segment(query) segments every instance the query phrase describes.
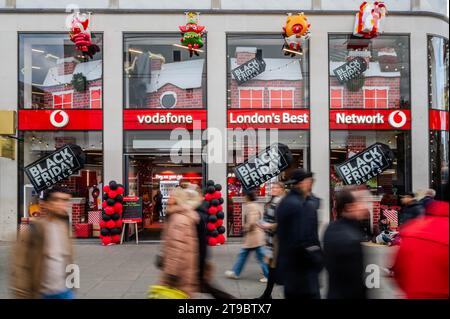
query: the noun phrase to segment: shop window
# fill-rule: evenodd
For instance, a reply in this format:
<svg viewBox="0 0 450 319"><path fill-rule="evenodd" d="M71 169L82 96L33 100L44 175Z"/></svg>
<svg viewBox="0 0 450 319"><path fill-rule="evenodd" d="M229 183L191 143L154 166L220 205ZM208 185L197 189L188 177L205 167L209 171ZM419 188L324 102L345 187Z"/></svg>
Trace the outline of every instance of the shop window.
<svg viewBox="0 0 450 319"><path fill-rule="evenodd" d="M91 89L95 87L101 87L103 80L103 68L102 57L103 53L102 34L91 33L92 42L101 48L92 58L86 58L77 50L67 33L56 34L36 33L19 33L19 58L18 83L19 109L41 109L66 108L87 109L91 108ZM69 96L62 93L72 91L69 103ZM101 103L96 107L101 108Z"/></svg>
<svg viewBox="0 0 450 319"><path fill-rule="evenodd" d="M239 92L239 104L240 108L263 108L264 94L264 93L263 89L240 89Z"/></svg>
<svg viewBox="0 0 450 319"><path fill-rule="evenodd" d="M172 44L179 43L179 34L175 33L171 34L140 34L126 33L124 37L124 82L124 102L125 108L143 109L148 108L154 109L169 108L183 109L188 108L193 109L206 108L206 44L202 48L203 52L190 57L188 50L178 48Z"/></svg>
<svg viewBox="0 0 450 319"><path fill-rule="evenodd" d="M405 35L381 35L372 39L363 39L354 37L350 35L329 35L329 72L330 94L330 108L340 108L340 104L345 108L378 108L383 109L410 108L410 56L409 37ZM357 67L349 73L348 68L341 68L347 63L355 59L364 60L367 67L361 74ZM337 88L342 88L342 95L338 92Z"/></svg>
<svg viewBox="0 0 450 319"><path fill-rule="evenodd" d="M388 88L372 87L366 87L363 89L364 95L364 108L375 108L380 109L387 108L388 102Z"/></svg>
<svg viewBox="0 0 450 319"><path fill-rule="evenodd" d="M53 96L53 108L58 109L65 109L72 108L73 106L73 91L69 91L71 92L64 92L54 93Z"/></svg>
<svg viewBox="0 0 450 319"><path fill-rule="evenodd" d="M19 211L18 216L21 229L26 228L33 219L37 219L46 214L40 208L39 203L39 199L42 194L36 192L22 168L53 152L57 149L69 143L75 144L81 147L86 156L86 160L83 169L58 183L58 185L68 190L72 194L71 204L71 208L69 217L73 226L82 223L92 223L94 229L98 230L98 224L101 218L102 203L103 171L103 157L102 132L98 131L61 131L57 132L35 131L20 131L20 137L24 142L20 143L19 152ZM92 235L98 236L98 232Z"/></svg>
<svg viewBox="0 0 450 319"><path fill-rule="evenodd" d="M289 89L291 88L282 89L273 88L269 89L269 102L270 108L293 108L294 104L294 89Z"/></svg>
<svg viewBox="0 0 450 319"><path fill-rule="evenodd" d="M102 91L100 87L90 88L90 97L91 109L97 109L102 108Z"/></svg>
<svg viewBox="0 0 450 319"><path fill-rule="evenodd" d="M330 107L333 108L342 108L343 106L343 88L341 87L334 87L330 88Z"/></svg>
<svg viewBox="0 0 450 319"><path fill-rule="evenodd" d="M309 108L309 41L305 41L302 45L303 54L295 57L286 56L280 48L281 42L278 35L270 34L261 34L257 35L228 35L227 40L227 108L272 108L276 109L287 108ZM251 76L236 79L234 75L242 71L246 63L254 59L260 64L265 66L253 70Z"/></svg>

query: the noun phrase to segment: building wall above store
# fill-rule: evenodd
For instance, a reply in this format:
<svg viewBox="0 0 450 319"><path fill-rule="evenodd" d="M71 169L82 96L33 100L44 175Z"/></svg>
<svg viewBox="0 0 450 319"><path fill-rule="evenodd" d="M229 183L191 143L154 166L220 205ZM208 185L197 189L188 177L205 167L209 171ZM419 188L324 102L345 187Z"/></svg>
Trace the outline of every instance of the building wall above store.
<svg viewBox="0 0 450 319"><path fill-rule="evenodd" d="M69 5L77 5L82 9L111 10L124 11L149 10L193 10L214 11L218 12L227 11L290 11L348 11L355 12L361 3L361 0L348 0L344 1L328 0L243 0L198 0L194 2L190 0L167 1L153 0L0 0L0 12L4 9L9 11L34 10L65 9ZM390 12L403 11L401 12L416 11L430 12L445 16L448 4L447 0L384 0Z"/></svg>

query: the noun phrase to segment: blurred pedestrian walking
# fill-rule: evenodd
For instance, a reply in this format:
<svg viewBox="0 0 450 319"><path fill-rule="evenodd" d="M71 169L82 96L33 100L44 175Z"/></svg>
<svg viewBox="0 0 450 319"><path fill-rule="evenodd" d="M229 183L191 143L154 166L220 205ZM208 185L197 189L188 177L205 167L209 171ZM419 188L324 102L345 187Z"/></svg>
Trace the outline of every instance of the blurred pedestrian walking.
<svg viewBox="0 0 450 319"><path fill-rule="evenodd" d="M269 266L267 282L266 288L263 293L258 299L271 299L273 288L275 284L275 275L276 261L278 250L278 243L276 235L276 229L277 227L275 211L285 194L285 185L281 182L276 182L271 184L271 200L266 204L263 221L259 226L261 228L266 232L266 248L265 252L268 266Z"/></svg>
<svg viewBox="0 0 450 319"><path fill-rule="evenodd" d="M45 191L40 203L42 210L46 216L32 222L28 232L20 233L16 246L13 250L11 273L11 288L13 295L17 298L74 299L73 291L67 287L66 282L67 274L66 267L73 262L73 246L70 237L70 229L68 212L71 195L63 188L56 186L51 189Z"/></svg>
<svg viewBox="0 0 450 319"><path fill-rule="evenodd" d="M402 208L399 215L399 225L401 226L405 224L409 221L424 215L424 206L420 202L416 200L416 195L412 192L406 192L400 196L400 200L402 205Z"/></svg>
<svg viewBox="0 0 450 319"><path fill-rule="evenodd" d="M285 298L290 299L320 299L319 280L318 276L323 267L323 257L318 236L318 228L317 211L321 201L312 194L313 174L302 169L296 169L293 173L290 181L285 183L293 184L293 187L280 203L276 211L277 223L278 253L276 272L277 282L284 285Z"/></svg>
<svg viewBox="0 0 450 319"><path fill-rule="evenodd" d="M261 207L255 203L256 197L255 193L252 191L246 192L246 204L244 210L244 242L239 254L237 260L232 269L225 272L226 277L232 279L238 279L250 253L254 251L256 255L256 258L262 270L264 277L259 280L265 282L268 276L268 266L264 261L264 247L265 241L264 237L265 235L263 230L257 225L263 218L263 212Z"/></svg>
<svg viewBox="0 0 450 319"><path fill-rule="evenodd" d="M427 205L425 217L424 218L413 220L402 228L402 239L393 268L394 277L398 285L405 293L407 298L412 299L449 299L449 203L441 201L433 201Z"/></svg>
<svg viewBox="0 0 450 319"><path fill-rule="evenodd" d="M350 187L339 191L335 196L335 205L337 216L337 220L330 223L324 234L324 256L325 266L328 272L328 299L366 299L366 288L364 282L364 258L361 243L364 238L361 221L368 217L369 212L366 204L356 191L356 189Z"/></svg>

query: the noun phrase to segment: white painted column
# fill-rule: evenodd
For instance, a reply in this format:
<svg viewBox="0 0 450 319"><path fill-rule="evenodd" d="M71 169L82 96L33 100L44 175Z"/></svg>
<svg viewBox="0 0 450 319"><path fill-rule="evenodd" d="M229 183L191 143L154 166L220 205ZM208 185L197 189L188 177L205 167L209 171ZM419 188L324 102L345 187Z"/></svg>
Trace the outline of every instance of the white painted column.
<svg viewBox="0 0 450 319"><path fill-rule="evenodd" d="M123 100L122 75L122 54L122 33L118 27L105 28L103 40L104 53L103 58L103 78L104 90L103 95L104 99L103 108L103 137L104 183L114 180L120 183L124 183L123 176Z"/></svg>

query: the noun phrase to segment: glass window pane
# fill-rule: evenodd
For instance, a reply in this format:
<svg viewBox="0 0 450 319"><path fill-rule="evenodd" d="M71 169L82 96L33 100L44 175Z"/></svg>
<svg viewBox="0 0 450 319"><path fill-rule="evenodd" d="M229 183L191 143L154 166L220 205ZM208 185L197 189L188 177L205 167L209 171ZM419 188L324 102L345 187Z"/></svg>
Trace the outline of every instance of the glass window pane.
<svg viewBox="0 0 450 319"><path fill-rule="evenodd" d="M428 49L429 85L429 104L430 108L444 110L449 110L449 40L436 36L430 36L428 39Z"/></svg>

